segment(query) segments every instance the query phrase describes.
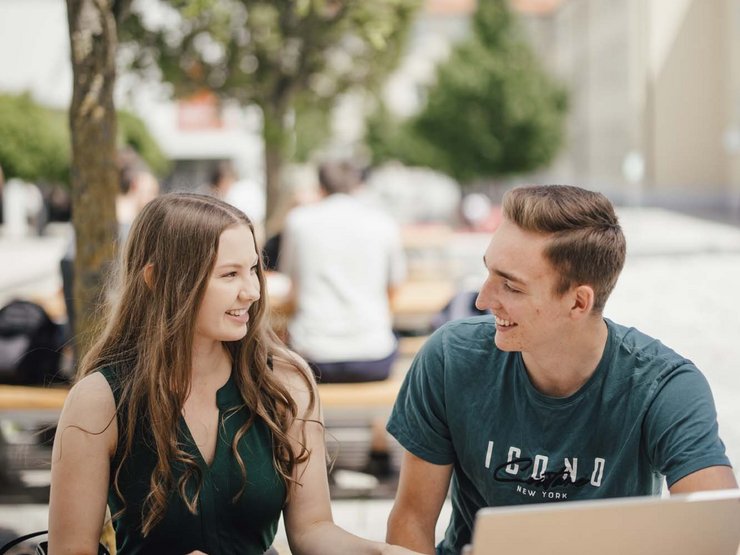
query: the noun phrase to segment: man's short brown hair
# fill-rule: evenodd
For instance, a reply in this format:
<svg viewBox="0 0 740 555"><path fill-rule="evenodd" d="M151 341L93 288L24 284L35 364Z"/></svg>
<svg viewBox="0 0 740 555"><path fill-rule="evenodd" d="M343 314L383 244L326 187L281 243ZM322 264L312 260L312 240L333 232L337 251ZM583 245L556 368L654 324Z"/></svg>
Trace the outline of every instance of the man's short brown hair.
<svg viewBox="0 0 740 555"><path fill-rule="evenodd" d="M600 313L614 287L624 264L626 253L626 241L611 202L602 194L573 186L555 185L519 187L507 192L503 200L503 216L524 230L552 235L552 239L543 253L561 277L555 288L557 294L562 295L574 285L590 285L595 291L594 311Z"/></svg>
<svg viewBox="0 0 740 555"><path fill-rule="evenodd" d="M354 164L348 161L328 161L320 164L318 172L319 183L321 187L327 194L346 193L352 192L360 183L360 173Z"/></svg>

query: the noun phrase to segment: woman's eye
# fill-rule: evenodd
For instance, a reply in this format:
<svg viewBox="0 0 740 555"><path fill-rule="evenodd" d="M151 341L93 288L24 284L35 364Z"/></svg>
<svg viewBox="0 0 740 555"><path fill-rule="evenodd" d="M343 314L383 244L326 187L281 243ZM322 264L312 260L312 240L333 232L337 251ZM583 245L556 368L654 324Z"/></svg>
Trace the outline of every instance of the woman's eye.
<svg viewBox="0 0 740 555"><path fill-rule="evenodd" d="M232 272L227 273L222 277L234 277L238 274L234 271Z"/></svg>
<svg viewBox="0 0 740 555"><path fill-rule="evenodd" d="M258 268L258 267L259 266L255 265L251 267L250 270L252 273L256 273Z"/></svg>

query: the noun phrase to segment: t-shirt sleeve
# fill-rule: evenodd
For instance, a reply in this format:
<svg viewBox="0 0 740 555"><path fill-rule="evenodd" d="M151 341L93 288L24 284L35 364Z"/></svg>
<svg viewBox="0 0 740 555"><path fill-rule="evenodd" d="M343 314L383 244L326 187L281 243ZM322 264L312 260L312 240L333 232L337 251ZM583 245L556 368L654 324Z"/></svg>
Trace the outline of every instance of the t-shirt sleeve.
<svg viewBox="0 0 740 555"><path fill-rule="evenodd" d="M646 445L650 459L654 468L664 475L669 486L687 475L707 467L722 465L730 466L730 462L725 453L725 447L719 436L716 410L710 388L704 376L689 362L668 374L658 386L658 390L649 407L644 421Z"/></svg>
<svg viewBox="0 0 740 555"><path fill-rule="evenodd" d="M440 465L454 463L455 457L447 420L445 394L445 369L443 347L444 327L430 337L415 358L400 390L387 426L388 432L396 438L403 447L416 456L431 463Z"/></svg>

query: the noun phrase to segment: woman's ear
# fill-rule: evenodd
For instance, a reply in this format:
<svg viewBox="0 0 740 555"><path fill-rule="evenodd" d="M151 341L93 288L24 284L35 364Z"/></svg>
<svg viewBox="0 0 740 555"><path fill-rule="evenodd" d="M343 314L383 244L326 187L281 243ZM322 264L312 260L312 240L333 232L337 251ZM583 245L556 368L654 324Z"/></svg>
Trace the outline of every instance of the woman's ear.
<svg viewBox="0 0 740 555"><path fill-rule="evenodd" d="M154 279L153 270L153 263L149 263L144 266L143 272L143 278L147 287L151 290L153 290L153 283Z"/></svg>

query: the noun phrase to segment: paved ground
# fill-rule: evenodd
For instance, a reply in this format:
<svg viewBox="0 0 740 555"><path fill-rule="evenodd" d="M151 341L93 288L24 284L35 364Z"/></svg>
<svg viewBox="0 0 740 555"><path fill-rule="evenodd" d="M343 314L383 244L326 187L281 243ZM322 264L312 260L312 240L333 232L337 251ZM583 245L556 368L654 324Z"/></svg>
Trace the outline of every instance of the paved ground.
<svg viewBox="0 0 740 555"><path fill-rule="evenodd" d="M704 372L713 388L719 416L720 431L732 460L740 466L740 298L740 229L655 209L621 211L622 220L628 239L628 258L625 269L604 314L620 323L632 325L658 338L680 353L692 359ZM52 288L56 282L57 261L53 255L61 255L64 242L57 237L41 241L29 240L19 244L0 239L0 300L21 286L28 291L35 282ZM333 508L336 521L358 535L382 540L391 502L380 500L334 501ZM46 507L27 506L0 506L0 526L13 525L20 531L45 527ZM487 237L469 236L452 254L464 275L479 275L482 268L480 261ZM281 530L277 543L283 553L287 553L284 534Z"/></svg>
<svg viewBox="0 0 740 555"><path fill-rule="evenodd" d="M59 270L59 263L65 251L71 229L68 224L55 224L50 227L49 234L44 237L10 238L0 235L0 307L15 297L30 298L52 294L61 287L61 276Z"/></svg>

